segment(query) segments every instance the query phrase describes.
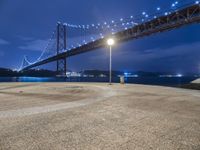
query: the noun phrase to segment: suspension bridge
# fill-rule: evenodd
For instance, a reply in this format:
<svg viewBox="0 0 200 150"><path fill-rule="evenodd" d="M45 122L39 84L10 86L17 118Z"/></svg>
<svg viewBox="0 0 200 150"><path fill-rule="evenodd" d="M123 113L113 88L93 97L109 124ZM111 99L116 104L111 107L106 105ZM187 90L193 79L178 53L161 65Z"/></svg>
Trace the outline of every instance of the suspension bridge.
<svg viewBox="0 0 200 150"><path fill-rule="evenodd" d="M25 55L21 65L19 70L22 71L28 70L33 68L53 62L56 62L57 66L56 67L58 75L64 75L67 69L67 65L66 58L83 53L95 50L106 46L106 41L109 37L113 37L118 43L136 39L140 38L154 34L176 29L183 26L191 24L200 22L200 4L198 0L193 3L185 4L176 8L172 8L167 11L160 11L160 8L157 8L158 12L149 15L144 11L141 16L131 16L125 19L121 18L118 22L113 20L109 23L107 22L95 24L87 25L76 25L58 22L56 29L53 33L46 47L41 54L38 59L34 62L30 62ZM69 28L71 28L84 34L85 32L84 38L81 38L81 35L76 33L76 34L81 42L74 44L69 47L69 40L67 35L70 33ZM171 6L175 7L176 3Z"/></svg>

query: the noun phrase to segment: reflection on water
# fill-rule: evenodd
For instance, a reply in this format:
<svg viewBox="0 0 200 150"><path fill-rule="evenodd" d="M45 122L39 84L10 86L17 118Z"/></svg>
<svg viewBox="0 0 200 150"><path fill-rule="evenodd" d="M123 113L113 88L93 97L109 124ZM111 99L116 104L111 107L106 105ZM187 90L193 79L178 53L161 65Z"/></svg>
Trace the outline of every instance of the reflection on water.
<svg viewBox="0 0 200 150"><path fill-rule="evenodd" d="M176 86L184 84L187 84L196 79L195 77L170 77L172 78L166 77L140 77L136 78L127 78L125 79L126 83L144 84L151 85L155 85L172 86ZM49 77L45 78L35 77L0 77L0 82L107 82L110 80L107 78L85 78L81 77L77 78L71 78L59 77L61 78L55 77ZM120 79L116 77L117 78L113 78L113 82L118 83L119 83Z"/></svg>
<svg viewBox="0 0 200 150"><path fill-rule="evenodd" d="M51 82L51 78L47 78L33 77L18 77L20 78L16 78L16 82ZM52 79L53 79L53 78L52 77Z"/></svg>

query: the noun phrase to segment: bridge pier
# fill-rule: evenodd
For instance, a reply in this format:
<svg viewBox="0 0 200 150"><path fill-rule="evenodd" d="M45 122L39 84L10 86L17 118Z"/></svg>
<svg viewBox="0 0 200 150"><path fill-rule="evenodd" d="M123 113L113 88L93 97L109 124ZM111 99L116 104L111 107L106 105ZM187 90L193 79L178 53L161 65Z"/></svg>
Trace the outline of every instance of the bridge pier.
<svg viewBox="0 0 200 150"><path fill-rule="evenodd" d="M57 61L57 74L60 75L66 75L67 68L66 59L67 58L64 58Z"/></svg>
<svg viewBox="0 0 200 150"><path fill-rule="evenodd" d="M57 24L57 38L56 42L57 48L57 54L58 56L61 52L62 53L63 50L66 50L66 25L62 24L59 21ZM60 58L62 59L57 60L57 74L60 75L66 75L67 68L66 59L65 57Z"/></svg>

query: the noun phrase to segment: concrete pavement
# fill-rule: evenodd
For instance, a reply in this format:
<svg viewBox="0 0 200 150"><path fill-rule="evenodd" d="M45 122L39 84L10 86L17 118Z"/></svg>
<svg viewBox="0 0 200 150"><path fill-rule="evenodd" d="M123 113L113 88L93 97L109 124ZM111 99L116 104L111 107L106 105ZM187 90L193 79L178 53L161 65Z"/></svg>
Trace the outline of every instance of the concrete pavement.
<svg viewBox="0 0 200 150"><path fill-rule="evenodd" d="M90 150L99 149L131 149L185 149L187 150L192 149L196 150L200 149L200 91L164 87L139 85L123 85L115 84L110 86L105 83L100 84L90 83L0 83L0 149L92 149Z"/></svg>

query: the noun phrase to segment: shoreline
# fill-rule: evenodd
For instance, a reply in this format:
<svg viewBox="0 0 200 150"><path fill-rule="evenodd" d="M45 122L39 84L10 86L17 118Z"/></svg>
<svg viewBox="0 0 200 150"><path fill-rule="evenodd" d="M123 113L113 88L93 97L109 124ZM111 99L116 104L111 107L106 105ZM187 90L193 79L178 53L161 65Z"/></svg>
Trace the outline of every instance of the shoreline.
<svg viewBox="0 0 200 150"><path fill-rule="evenodd" d="M181 88L189 89L196 90L200 90L200 79L199 78L195 80L188 84L181 85Z"/></svg>
<svg viewBox="0 0 200 150"><path fill-rule="evenodd" d="M196 83L188 83L190 84L181 85L180 88L187 89L196 90L200 90L200 84Z"/></svg>

